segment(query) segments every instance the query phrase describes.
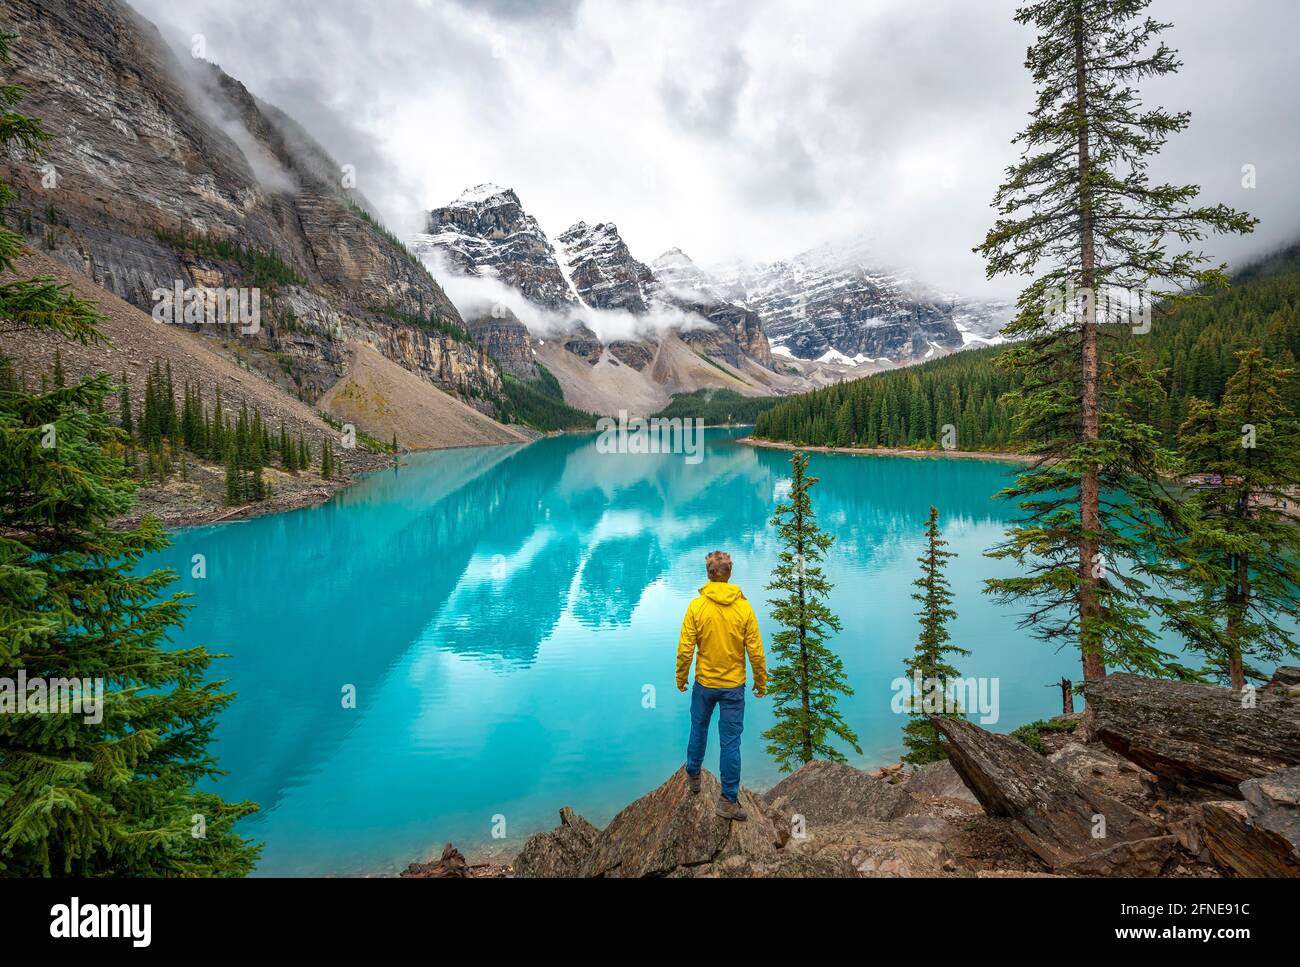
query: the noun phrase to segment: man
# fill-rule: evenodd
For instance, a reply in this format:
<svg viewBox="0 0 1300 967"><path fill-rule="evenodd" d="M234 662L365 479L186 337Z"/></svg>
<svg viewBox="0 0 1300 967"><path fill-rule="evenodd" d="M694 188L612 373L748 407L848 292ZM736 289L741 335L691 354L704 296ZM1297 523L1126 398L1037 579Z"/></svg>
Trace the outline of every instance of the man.
<svg viewBox="0 0 1300 967"><path fill-rule="evenodd" d="M684 693L693 655L699 649L691 703L691 726L685 769L692 794L700 791L700 774L714 707L719 706L720 767L722 794L715 809L718 816L731 820L746 821L747 813L737 802L740 782L740 748L745 702L745 654L754 672L754 697L764 697L767 683L764 651L754 611L738 586L729 583L733 563L727 552L715 551L706 556L707 582L687 608L680 634L676 670L677 688Z"/></svg>

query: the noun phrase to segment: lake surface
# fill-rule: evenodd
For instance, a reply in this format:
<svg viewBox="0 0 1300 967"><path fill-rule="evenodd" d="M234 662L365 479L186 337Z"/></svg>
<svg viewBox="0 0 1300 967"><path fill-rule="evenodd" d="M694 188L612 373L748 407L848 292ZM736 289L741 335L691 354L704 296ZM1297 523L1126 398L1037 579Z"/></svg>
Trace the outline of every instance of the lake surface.
<svg viewBox="0 0 1300 967"><path fill-rule="evenodd" d="M266 844L259 873L277 875L391 873L453 841L466 852L515 844L536 830L553 827L564 804L603 826L621 807L666 779L684 761L689 697L674 690L675 645L683 611L704 579L704 554L718 547L733 554L734 576L758 611L765 643L773 633L764 588L779 549L767 520L789 484L788 453L735 443L741 430L709 430L704 457L598 453L594 435L543 439L529 446L464 449L412 455L400 467L367 477L322 507L175 533L174 546L148 563L175 568L195 607L176 642L228 653L214 668L240 695L221 718L213 751L228 774L215 785L227 799L251 798L263 806L242 830ZM821 525L837 537L826 567L843 629L835 642L856 693L841 705L864 750L849 760L864 767L897 760L904 717L891 711L892 685L916 639L915 604L910 598L929 505L940 507L956 601L952 638L973 653L958 664L964 675L999 679L999 732L1059 712L1059 677L1080 678L1076 653L1058 652L1016 630L1016 612L998 607L981 593L982 578L1011 572L980 553L1001 538L1008 506L991 498L1015 469L995 462L813 454L814 503ZM762 790L780 778L759 734L772 723L770 700L749 696L742 752L744 784ZM206 555L207 578L190 577L193 554ZM717 772L716 725L704 766ZM356 708L343 707L346 686L355 687Z"/></svg>

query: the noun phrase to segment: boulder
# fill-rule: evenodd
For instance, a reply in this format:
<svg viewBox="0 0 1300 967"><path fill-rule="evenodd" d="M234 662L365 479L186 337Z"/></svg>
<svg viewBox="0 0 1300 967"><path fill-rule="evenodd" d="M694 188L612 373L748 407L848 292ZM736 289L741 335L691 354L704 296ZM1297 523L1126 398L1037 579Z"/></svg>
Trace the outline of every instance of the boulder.
<svg viewBox="0 0 1300 967"><path fill-rule="evenodd" d="M1244 876L1273 877L1300 877L1300 768L1289 768L1243 782L1239 790L1244 800L1208 802L1202 805L1204 837L1214 862L1227 871Z"/></svg>
<svg viewBox="0 0 1300 967"><path fill-rule="evenodd" d="M721 792L719 781L709 772L701 771L702 788L698 794L691 794L684 769L679 769L667 782L623 809L597 837L579 872L583 877L697 876L702 875L779 875L778 826L769 816L765 802L743 786L737 799L750 816L745 822L720 819L714 811Z"/></svg>
<svg viewBox="0 0 1300 967"><path fill-rule="evenodd" d="M566 805L560 810L560 825L553 830L536 834L530 838L512 864L515 875L522 878L578 877L584 862L591 851L601 831Z"/></svg>
<svg viewBox="0 0 1300 967"><path fill-rule="evenodd" d="M1120 754L1169 783L1238 797L1240 783L1300 763L1300 703L1290 696L1289 676L1296 670L1282 667L1271 683L1253 693L1253 703L1225 687L1151 679L1127 673L1114 673L1085 685L1090 721L1089 734Z"/></svg>
<svg viewBox="0 0 1300 967"><path fill-rule="evenodd" d="M1090 784L1079 782L1016 740L989 732L963 719L932 715L930 719L947 742L949 760L989 815L1009 817L1014 834L1054 872L1088 875L1152 876L1158 874L1174 849L1175 839L1152 820Z"/></svg>
<svg viewBox="0 0 1300 967"><path fill-rule="evenodd" d="M860 821L893 819L914 810L914 803L902 785L895 785L845 764L815 759L773 787L763 798L769 807L794 817L802 817L805 827Z"/></svg>
<svg viewBox="0 0 1300 967"><path fill-rule="evenodd" d="M885 821L865 820L808 828L803 837L793 836L782 850L788 857L782 866L780 875L807 875L879 878L906 877L930 877L959 874L961 867L948 847L948 842L960 833L956 827L942 819L928 816L912 815ZM811 874L798 872L804 865L817 871Z"/></svg>
<svg viewBox="0 0 1300 967"><path fill-rule="evenodd" d="M916 767L902 787L909 795L945 799L952 799L978 804L978 800L965 783L949 761L945 759Z"/></svg>
<svg viewBox="0 0 1300 967"><path fill-rule="evenodd" d="M1137 766L1098 743L1084 744L1072 742L1048 756L1048 761L1063 771L1077 782L1094 784L1104 793L1133 805L1138 801L1148 798L1147 775Z"/></svg>

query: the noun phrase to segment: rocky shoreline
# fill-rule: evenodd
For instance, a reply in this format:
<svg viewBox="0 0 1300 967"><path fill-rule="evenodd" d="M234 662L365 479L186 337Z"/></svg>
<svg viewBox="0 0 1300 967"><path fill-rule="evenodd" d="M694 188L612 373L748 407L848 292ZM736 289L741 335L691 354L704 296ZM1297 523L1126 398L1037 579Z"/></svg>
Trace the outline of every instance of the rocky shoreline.
<svg viewBox="0 0 1300 967"><path fill-rule="evenodd" d="M840 453L861 456L892 456L921 458L986 460L1030 465L1036 458L1029 455L1011 452L991 451L976 451L937 449L922 449L879 447L849 447L805 446L744 436L735 442L758 447L791 451L831 453Z"/></svg>
<svg viewBox="0 0 1300 967"><path fill-rule="evenodd" d="M1047 756L1008 736L994 734L962 719L931 716L947 744L950 759L906 771L899 766L870 771L814 760L761 796L742 786L740 801L749 814L747 823L720 819L712 811L721 787L705 770L700 794L691 794L682 769L598 828L566 806L555 829L534 834L511 863L471 863L450 843L430 862L412 863L401 876L409 878L718 877L1029 877L1041 876L1300 877L1300 668L1284 667L1248 698L1216 686L1161 681L1119 672L1086 686L1087 712L1061 718L1077 723L1073 731L1043 736Z"/></svg>

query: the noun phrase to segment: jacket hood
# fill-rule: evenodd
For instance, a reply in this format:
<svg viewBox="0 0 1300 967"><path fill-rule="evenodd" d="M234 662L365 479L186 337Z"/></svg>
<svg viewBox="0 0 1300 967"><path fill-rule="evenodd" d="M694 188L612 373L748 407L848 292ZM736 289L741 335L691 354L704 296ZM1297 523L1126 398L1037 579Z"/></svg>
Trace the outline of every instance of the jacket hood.
<svg viewBox="0 0 1300 967"><path fill-rule="evenodd" d="M699 593L710 600L719 605L728 606L744 596L739 586L729 583L710 581L699 588Z"/></svg>

